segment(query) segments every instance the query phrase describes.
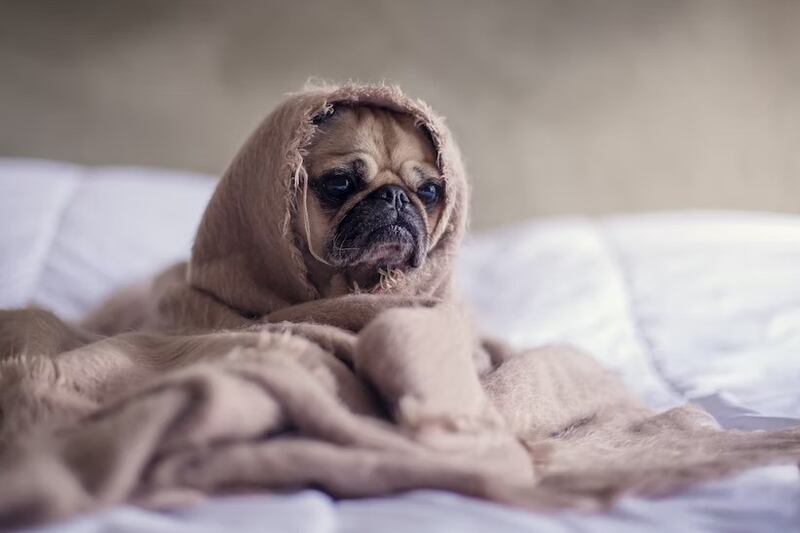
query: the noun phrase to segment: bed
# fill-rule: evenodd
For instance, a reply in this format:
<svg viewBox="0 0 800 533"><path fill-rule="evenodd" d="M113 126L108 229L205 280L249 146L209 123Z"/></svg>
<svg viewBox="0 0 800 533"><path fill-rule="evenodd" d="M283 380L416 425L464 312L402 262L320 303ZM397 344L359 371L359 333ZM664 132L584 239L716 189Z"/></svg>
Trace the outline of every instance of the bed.
<svg viewBox="0 0 800 533"><path fill-rule="evenodd" d="M588 351L619 374L653 407L664 408L691 401L703 406L728 428L769 429L800 424L800 216L745 212L672 212L595 218L571 217L536 220L472 236L466 245L459 268L460 281L484 329L521 346L567 341ZM192 235L215 182L210 177L155 169L113 167L95 168L38 160L0 159L0 308L41 305L75 320L118 287L145 277L188 254ZM164 514L128 507L116 507L42 529L55 532L144 531L374 532L483 531L779 531L800 530L800 478L796 465L760 468L728 480L707 484L670 498L654 501L627 497L610 512L591 514L572 512L534 514L437 491L417 491L388 498L335 501L314 489L286 495L256 495L216 498L199 505Z"/></svg>

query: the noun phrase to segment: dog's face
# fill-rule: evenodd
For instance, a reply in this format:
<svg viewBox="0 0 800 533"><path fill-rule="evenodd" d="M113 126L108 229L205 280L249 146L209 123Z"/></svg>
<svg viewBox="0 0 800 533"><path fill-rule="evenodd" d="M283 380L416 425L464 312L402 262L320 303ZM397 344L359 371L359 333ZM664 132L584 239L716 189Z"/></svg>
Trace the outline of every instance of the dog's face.
<svg viewBox="0 0 800 533"><path fill-rule="evenodd" d="M309 176L309 193L305 204L307 208L309 246L330 265L345 274L348 282L364 287L378 282L380 270L406 270L420 267L425 262L430 234L441 216L445 190L436 164L436 153L428 135L414 124L414 118L387 110L368 106L337 107L334 112L320 120L318 130L310 146L304 163Z"/></svg>

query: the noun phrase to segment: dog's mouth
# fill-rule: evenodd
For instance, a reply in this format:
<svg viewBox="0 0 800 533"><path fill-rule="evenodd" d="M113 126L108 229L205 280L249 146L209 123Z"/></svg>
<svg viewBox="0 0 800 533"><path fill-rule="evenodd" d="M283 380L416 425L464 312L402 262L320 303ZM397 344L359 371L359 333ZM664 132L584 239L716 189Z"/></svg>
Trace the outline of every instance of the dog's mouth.
<svg viewBox="0 0 800 533"><path fill-rule="evenodd" d="M399 223L391 223L377 228L370 232L366 239L366 244L359 255L350 263L355 266L363 264L374 265L381 267L397 267L408 263L413 259L416 246L415 232L407 226Z"/></svg>
<svg viewBox="0 0 800 533"><path fill-rule="evenodd" d="M415 268L421 266L426 254L427 234L423 222L411 216L400 215L386 218L394 218L390 221L360 220L356 217L349 221L347 216L341 223L329 248L329 257L334 264L340 267L362 270L375 269Z"/></svg>

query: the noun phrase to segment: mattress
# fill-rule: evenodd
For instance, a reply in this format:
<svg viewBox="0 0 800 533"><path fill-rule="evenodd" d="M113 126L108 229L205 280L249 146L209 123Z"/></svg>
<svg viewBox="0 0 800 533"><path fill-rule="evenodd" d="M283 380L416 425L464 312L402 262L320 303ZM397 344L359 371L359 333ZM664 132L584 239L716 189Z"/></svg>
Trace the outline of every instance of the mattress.
<svg viewBox="0 0 800 533"><path fill-rule="evenodd" d="M739 212L676 212L592 218L576 217L536 220L470 237L459 264L460 283L484 329L521 347L556 342L575 343L616 372L653 407L665 408L689 401L705 406L725 427L751 429L780 428L800 422L800 216ZM70 319L77 319L116 288L149 276L156 270L188 255L192 236L215 181L208 177L151 168L90 168L48 161L0 159L0 307L45 306ZM314 489L291 494L224 497L165 514L120 506L42 529L67 532L124 531L192 531L327 532L616 531L800 531L800 480L796 465L759 468L727 480L706 484L663 500L625 498L612 511L601 513L529 513L438 491L416 491L392 497L337 501Z"/></svg>

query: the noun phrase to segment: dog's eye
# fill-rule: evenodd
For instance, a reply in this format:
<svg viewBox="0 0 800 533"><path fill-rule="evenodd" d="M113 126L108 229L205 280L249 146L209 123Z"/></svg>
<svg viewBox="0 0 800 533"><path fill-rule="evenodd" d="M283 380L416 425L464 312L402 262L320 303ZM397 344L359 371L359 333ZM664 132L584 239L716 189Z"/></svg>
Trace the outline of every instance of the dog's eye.
<svg viewBox="0 0 800 533"><path fill-rule="evenodd" d="M354 188L355 182L351 177L344 175L336 175L328 177L325 181L323 185L325 192L334 197L344 197L350 194L350 193Z"/></svg>
<svg viewBox="0 0 800 533"><path fill-rule="evenodd" d="M359 187L359 180L349 172L339 169L337 169L322 176L316 183L314 187L318 192L320 199L326 207L336 208L343 204Z"/></svg>
<svg viewBox="0 0 800 533"><path fill-rule="evenodd" d="M348 164L329 169L317 178L311 181L310 186L316 193L323 207L331 209L338 209L356 192L364 188L364 165L361 160L357 159Z"/></svg>
<svg viewBox="0 0 800 533"><path fill-rule="evenodd" d="M417 189L417 195L425 206L433 206L439 201L441 194L441 186L433 182L426 182Z"/></svg>

